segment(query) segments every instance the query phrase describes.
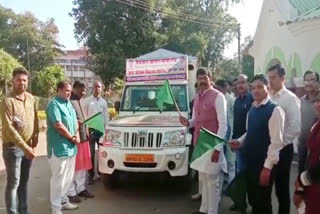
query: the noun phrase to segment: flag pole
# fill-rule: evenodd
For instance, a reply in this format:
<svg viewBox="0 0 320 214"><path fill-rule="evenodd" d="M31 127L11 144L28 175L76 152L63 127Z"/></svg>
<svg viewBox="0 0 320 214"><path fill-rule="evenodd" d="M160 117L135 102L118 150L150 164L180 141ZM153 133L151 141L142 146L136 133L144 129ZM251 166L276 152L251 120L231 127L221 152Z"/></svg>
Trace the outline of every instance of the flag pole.
<svg viewBox="0 0 320 214"><path fill-rule="evenodd" d="M176 110L177 110L180 117L182 116L181 113L181 112L175 98L172 91L171 86L169 81L167 79L169 87L171 95L175 104L176 108Z"/></svg>
<svg viewBox="0 0 320 214"><path fill-rule="evenodd" d="M180 117L182 116L180 110L176 101L173 95L173 99L177 110Z"/></svg>

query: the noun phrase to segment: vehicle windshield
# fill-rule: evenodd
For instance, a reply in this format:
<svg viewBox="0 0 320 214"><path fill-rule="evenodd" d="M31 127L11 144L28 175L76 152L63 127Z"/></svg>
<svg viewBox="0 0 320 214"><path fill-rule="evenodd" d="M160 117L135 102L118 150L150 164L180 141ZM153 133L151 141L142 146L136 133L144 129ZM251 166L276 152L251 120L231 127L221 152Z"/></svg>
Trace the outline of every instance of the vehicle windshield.
<svg viewBox="0 0 320 214"><path fill-rule="evenodd" d="M121 111L160 111L156 104L157 100L157 96L162 85L157 85L153 86L147 85L145 86L127 86L124 93L121 104ZM171 88L176 101L179 107L180 111L187 111L188 109L186 85L171 85ZM165 103L163 111L177 111L175 105Z"/></svg>

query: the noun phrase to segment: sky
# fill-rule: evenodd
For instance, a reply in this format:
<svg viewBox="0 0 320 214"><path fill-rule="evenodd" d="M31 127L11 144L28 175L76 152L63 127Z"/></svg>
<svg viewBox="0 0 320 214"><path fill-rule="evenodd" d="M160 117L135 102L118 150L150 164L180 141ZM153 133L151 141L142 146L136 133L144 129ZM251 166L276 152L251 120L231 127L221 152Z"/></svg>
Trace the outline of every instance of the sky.
<svg viewBox="0 0 320 214"><path fill-rule="evenodd" d="M7 8L11 8L14 12L18 13L22 13L26 11L31 11L39 20L45 21L50 18L54 18L59 30L59 43L65 46L64 50L65 49L77 49L82 45L79 45L74 37L74 22L73 18L69 16L73 6L72 0L0 0L1 5ZM246 36L254 36L257 25L262 4L263 0L242 0L241 3L230 6L229 11L230 14L238 19L238 21L241 25L242 38L241 42L243 42ZM232 57L237 51L237 40L235 39L226 49L224 53L225 57Z"/></svg>
<svg viewBox="0 0 320 214"><path fill-rule="evenodd" d="M257 26L263 1L264 0L241 0L241 3L231 6L228 13L233 16L236 17L241 27L241 43L243 43L245 38L250 35L253 39L253 37L256 31ZM224 53L225 57L232 57L237 53L238 49L238 40L234 38L234 41L226 48Z"/></svg>

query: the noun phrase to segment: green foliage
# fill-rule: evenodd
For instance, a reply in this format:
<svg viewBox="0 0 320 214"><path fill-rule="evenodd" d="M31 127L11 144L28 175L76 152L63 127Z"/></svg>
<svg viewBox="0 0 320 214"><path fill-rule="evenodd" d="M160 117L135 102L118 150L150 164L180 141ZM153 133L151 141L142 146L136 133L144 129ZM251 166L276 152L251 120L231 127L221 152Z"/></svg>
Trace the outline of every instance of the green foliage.
<svg viewBox="0 0 320 214"><path fill-rule="evenodd" d="M214 80L219 79L223 79L231 81L238 77L239 73L239 65L238 60L237 58L233 58L231 59L222 59L218 64L216 67L214 74L213 73Z"/></svg>
<svg viewBox="0 0 320 214"><path fill-rule="evenodd" d="M21 14L15 14L12 10L4 8L0 4L0 47L13 56L18 59L19 62L33 73L53 64L54 58L59 51L60 46L57 41L58 29L54 22L54 19L50 19L45 22L38 20L32 13L28 12ZM28 56L29 54L30 68L28 61Z"/></svg>
<svg viewBox="0 0 320 214"><path fill-rule="evenodd" d="M248 76L249 81L253 81L252 80L254 76L254 58L252 56L248 55L244 55L242 58L242 72Z"/></svg>
<svg viewBox="0 0 320 214"><path fill-rule="evenodd" d="M182 53L186 53L190 55L197 56L203 66L207 66L210 64L213 68L222 58L223 52L227 44L229 44L237 33L238 25L236 19L226 13L227 8L226 5L226 1L208 0L168 0L166 3L166 7L170 10L177 12L175 13L187 14L188 16L201 17L194 23L189 21L181 20L177 21L177 19L169 16L163 18L163 27L161 28L162 32L168 37L166 47Z"/></svg>
<svg viewBox="0 0 320 214"><path fill-rule="evenodd" d="M17 60L9 54L2 49L0 49L0 81L9 80L11 80L12 74L13 69L17 67L21 66Z"/></svg>
<svg viewBox="0 0 320 214"><path fill-rule="evenodd" d="M217 76L223 79L230 80L236 79L240 72L239 65L238 57L236 54L233 58L229 59L222 59L218 64L216 67L214 76L217 80L216 76ZM244 42L241 46L241 71L242 73L247 75L250 82L253 78L254 74L254 59L253 57L249 55L248 51L251 46L253 41L249 35L248 37L246 37Z"/></svg>
<svg viewBox="0 0 320 214"><path fill-rule="evenodd" d="M32 84L33 90L36 95L44 97L50 97L54 95L56 91L56 87L58 82L65 79L65 77L64 70L58 65L52 65L54 66L49 66L39 72L38 72L33 85Z"/></svg>
<svg viewBox="0 0 320 214"><path fill-rule="evenodd" d="M251 36L247 36L249 37L246 37L244 42L241 46L242 53L241 64L242 73L246 74L248 77L249 81L251 81L253 79L254 75L254 58L248 54L249 50L253 43Z"/></svg>
<svg viewBox="0 0 320 214"><path fill-rule="evenodd" d="M121 95L122 91L124 87L124 83L125 84L123 80L119 78L115 78L115 80L113 84L112 85L112 90L116 92L117 94Z"/></svg>
<svg viewBox="0 0 320 214"><path fill-rule="evenodd" d="M5 87L5 83L11 80L12 76L12 72L14 68L21 66L17 60L9 54L7 53L2 49L0 49L0 94L2 94Z"/></svg>
<svg viewBox="0 0 320 214"><path fill-rule="evenodd" d="M136 8L123 5L115 1L87 0L74 0L75 7L72 11L72 16L76 19L75 30L76 36L79 41L84 41L89 48L92 54L89 58L89 67L99 75L100 75L106 86L110 85L113 81L115 77L121 77L124 73L124 69L125 59L135 57L155 49L155 45L157 28L155 24L156 14L151 12L141 11Z"/></svg>
<svg viewBox="0 0 320 214"><path fill-rule="evenodd" d="M76 36L79 42L82 41L87 45L91 52L88 60L90 68L100 76L107 87L112 84L116 77L121 77L124 75L126 58L133 58L152 51L161 47L174 51L196 56L200 59L202 65L206 66L210 64L214 67L222 58L223 51L227 44L231 42L236 33L238 28L237 21L227 13L228 4L232 3L236 3L240 0L137 0L133 1L123 0L74 0L74 7L71 14L76 19L75 28Z"/></svg>

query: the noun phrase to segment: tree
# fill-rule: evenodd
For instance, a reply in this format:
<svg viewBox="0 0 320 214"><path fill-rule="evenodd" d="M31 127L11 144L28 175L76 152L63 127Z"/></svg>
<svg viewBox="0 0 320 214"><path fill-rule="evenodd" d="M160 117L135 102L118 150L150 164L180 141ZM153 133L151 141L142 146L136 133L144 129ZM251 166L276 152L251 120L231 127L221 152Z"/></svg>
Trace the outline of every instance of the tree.
<svg viewBox="0 0 320 214"><path fill-rule="evenodd" d="M87 45L90 50L89 64L93 71L100 75L106 85L111 85L115 77L122 77L125 69L124 67L126 58L133 58L161 47L174 51L184 53L198 57L203 65L211 64L213 66L220 60L224 49L234 36L237 28L237 23L235 19L226 13L228 2L237 2L237 0L156 0L74 0L74 7L71 14L76 20L75 31L78 41L82 41Z"/></svg>
<svg viewBox="0 0 320 214"><path fill-rule="evenodd" d="M214 68L217 63L222 59L223 52L227 44L231 42L237 32L238 26L236 19L226 13L228 1L206 0L169 0L165 3L168 10L175 11L175 13L185 14L185 18L181 20L177 20L177 17L167 16L163 17L163 24L162 29L166 35L168 35L167 48L176 50L176 51L189 54L198 57L202 65ZM196 21L194 17L199 17Z"/></svg>
<svg viewBox="0 0 320 214"><path fill-rule="evenodd" d="M44 97L50 97L54 95L56 91L56 87L58 82L65 79L65 77L64 70L58 65L51 65L53 66L49 66L37 73L34 83L36 83L32 85L34 91L36 95Z"/></svg>
<svg viewBox="0 0 320 214"><path fill-rule="evenodd" d="M114 82L111 84L109 88L106 92L106 97L108 102L108 106L113 106L115 101L119 101L119 100L121 97L125 83L122 79L116 78L115 78Z"/></svg>
<svg viewBox="0 0 320 214"><path fill-rule="evenodd" d="M0 91L1 93L5 92L6 87L6 83L12 78L12 74L13 70L17 67L21 67L21 65L14 57L7 53L2 49L0 49Z"/></svg>
<svg viewBox="0 0 320 214"><path fill-rule="evenodd" d="M50 19L45 22L39 21L34 15L29 12L22 14L15 14L12 10L4 8L0 4L0 47L13 56L18 59L21 64L32 72L32 74L43 69L48 66L53 64L54 58L60 50L61 45L58 43L57 36L59 31L57 27L54 23L54 19Z"/></svg>
<svg viewBox="0 0 320 214"><path fill-rule="evenodd" d="M238 77L239 73L239 66L237 58L235 57L236 58L226 59L222 59L222 60L218 62L214 71L213 76L214 80L221 79L223 79L231 81Z"/></svg>
<svg viewBox="0 0 320 214"><path fill-rule="evenodd" d="M151 12L147 12L115 1L103 0L74 0L75 9L74 7L71 14L76 20L75 28L76 37L79 41L83 41L90 48L89 67L101 77L107 87L113 82L114 78L123 76L125 70L124 66L126 58L131 58L136 57L147 52L155 49L157 27L155 23L157 19L156 14Z"/></svg>
<svg viewBox="0 0 320 214"><path fill-rule="evenodd" d="M224 79L231 80L235 79L240 73L239 63L237 54L236 56L235 54L234 57L230 59L224 58L223 59L219 61L214 70L214 77L218 76L219 77ZM250 56L248 52L250 47L252 46L253 42L250 36L246 37L244 42L241 46L241 71L242 73L247 75L250 82L253 78L254 74L254 57Z"/></svg>

